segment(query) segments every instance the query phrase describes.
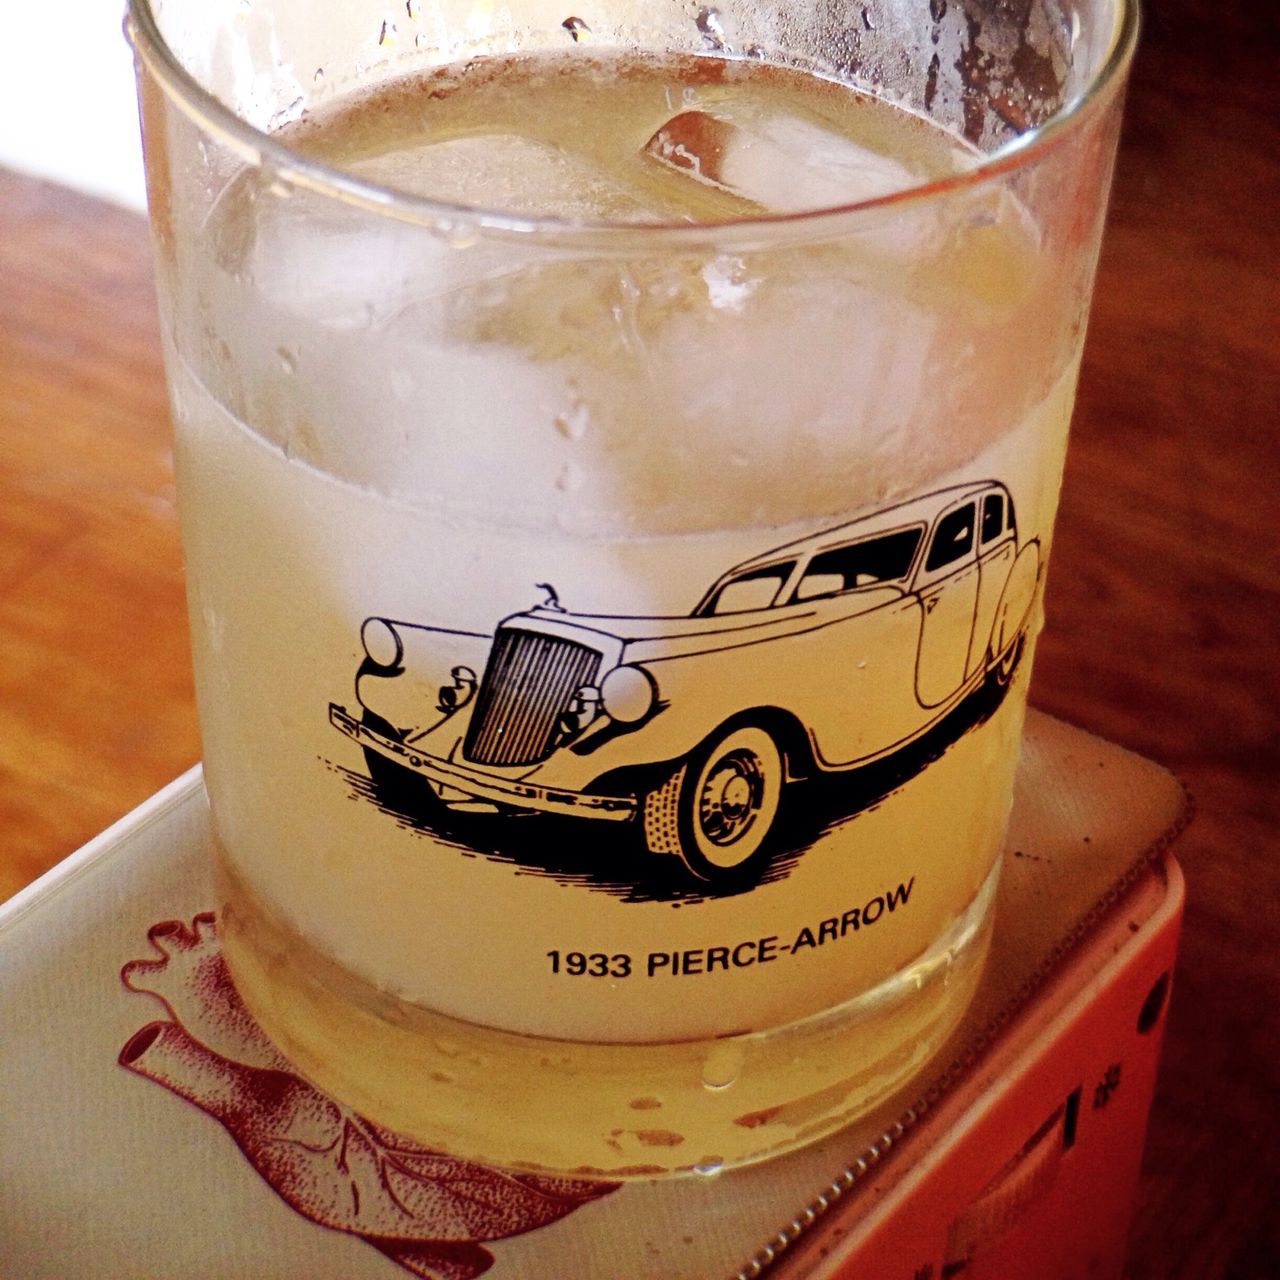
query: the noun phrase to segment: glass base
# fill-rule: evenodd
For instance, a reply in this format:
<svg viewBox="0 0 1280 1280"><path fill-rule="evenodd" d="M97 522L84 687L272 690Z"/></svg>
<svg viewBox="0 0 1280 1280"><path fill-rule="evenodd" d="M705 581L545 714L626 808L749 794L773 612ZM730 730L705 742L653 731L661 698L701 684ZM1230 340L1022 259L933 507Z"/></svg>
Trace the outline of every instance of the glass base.
<svg viewBox="0 0 1280 1280"><path fill-rule="evenodd" d="M382 994L309 946L252 898L222 863L218 928L222 949L240 996L267 1035L307 1078L372 1121L451 1155L512 1169L614 1179L703 1174L777 1156L827 1136L877 1106L925 1066L958 1022L974 993L988 951L999 864L945 935L907 967L842 1005L782 1026L724 1037L664 1043L588 1043L527 1036L458 1020Z"/></svg>

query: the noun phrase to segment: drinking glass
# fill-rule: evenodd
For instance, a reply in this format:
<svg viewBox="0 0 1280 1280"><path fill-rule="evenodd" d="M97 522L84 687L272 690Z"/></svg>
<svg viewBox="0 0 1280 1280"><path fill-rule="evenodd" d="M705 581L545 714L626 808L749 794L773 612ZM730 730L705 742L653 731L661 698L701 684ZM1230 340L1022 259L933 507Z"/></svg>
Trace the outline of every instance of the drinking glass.
<svg viewBox="0 0 1280 1280"><path fill-rule="evenodd" d="M510 1167L640 1178L760 1160L822 1137L883 1100L923 1067L962 1016L985 957L1070 415L1136 18L1129 0L786 2L511 4L277 0L131 0L126 27L136 55L224 956L247 1007L302 1073L378 1122L442 1150ZM467 165L437 166L429 142L389 157L325 155L322 124L345 102L392 102L387 85L410 79L426 133L451 92L487 76L530 85L528 67L552 57L603 64L597 109L549 138L455 127L451 156L488 154L510 186L478 197ZM866 187L841 185L866 157L807 112L758 98L760 79L855 86L951 160L932 175L876 159ZM645 56L666 58L670 106L597 162L580 141L624 111L626 75ZM614 180L613 159L690 199L683 221ZM748 212L705 204L746 193Z"/></svg>

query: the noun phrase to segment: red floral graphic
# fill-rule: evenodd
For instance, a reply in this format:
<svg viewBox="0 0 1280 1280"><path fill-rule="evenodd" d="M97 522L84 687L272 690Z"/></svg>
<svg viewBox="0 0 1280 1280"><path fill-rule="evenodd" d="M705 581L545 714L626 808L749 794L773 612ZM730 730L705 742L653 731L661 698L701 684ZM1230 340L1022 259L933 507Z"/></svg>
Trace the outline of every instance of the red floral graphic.
<svg viewBox="0 0 1280 1280"><path fill-rule="evenodd" d="M217 946L214 916L201 913L190 925L171 920L151 927L147 937L158 957L128 962L120 973L126 988L158 998L171 1017L149 1023L134 1034L120 1051L119 1063L137 1074L156 1081L219 1120L263 1179L297 1212L320 1225L359 1236L404 1268L428 1280L472 1280L489 1269L495 1258L481 1243L521 1234L556 1221L615 1188L616 1184L499 1171L430 1150L365 1119L296 1075L259 1029L239 999Z"/></svg>

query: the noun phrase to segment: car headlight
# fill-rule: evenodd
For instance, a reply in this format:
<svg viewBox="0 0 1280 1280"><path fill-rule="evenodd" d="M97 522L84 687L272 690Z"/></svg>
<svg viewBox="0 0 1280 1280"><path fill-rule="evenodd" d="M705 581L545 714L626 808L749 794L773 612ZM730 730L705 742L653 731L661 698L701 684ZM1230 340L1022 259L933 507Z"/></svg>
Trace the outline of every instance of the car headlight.
<svg viewBox="0 0 1280 1280"><path fill-rule="evenodd" d="M438 708L443 712L450 714L459 710L467 705L474 695L477 687L477 678L475 672L467 666L455 666L451 672L452 685L441 686L438 692Z"/></svg>
<svg viewBox="0 0 1280 1280"><path fill-rule="evenodd" d="M657 701L657 689L652 677L644 670L636 666L623 665L615 668L606 675L600 686L601 705L608 716L616 722L631 724L639 722L651 713Z"/></svg>
<svg viewBox="0 0 1280 1280"><path fill-rule="evenodd" d="M366 619L361 628L361 639L368 658L373 665L381 669L390 670L400 667L403 656L403 641L394 625L386 619L378 617L371 617Z"/></svg>

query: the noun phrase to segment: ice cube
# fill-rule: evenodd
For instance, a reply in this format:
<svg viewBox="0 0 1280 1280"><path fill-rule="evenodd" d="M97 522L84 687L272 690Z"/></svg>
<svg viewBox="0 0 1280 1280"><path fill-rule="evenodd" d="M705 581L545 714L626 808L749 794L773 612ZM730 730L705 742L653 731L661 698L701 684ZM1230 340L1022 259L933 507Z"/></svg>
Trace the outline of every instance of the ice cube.
<svg viewBox="0 0 1280 1280"><path fill-rule="evenodd" d="M853 203L878 197L916 184L920 177L896 160L802 117L735 103L710 110L691 109L677 114L652 135L642 150L654 160L697 181L726 191L772 212L792 212Z"/></svg>
<svg viewBox="0 0 1280 1280"><path fill-rule="evenodd" d="M369 181L404 192L451 203L476 206L518 215L556 217L571 220L655 220L655 216L634 194L583 157L542 141L512 134L493 133L428 142L349 162L350 171Z"/></svg>
<svg viewBox="0 0 1280 1280"><path fill-rule="evenodd" d="M433 281L442 273L436 261L451 261L442 241L438 244L407 224L371 218L358 208L300 189L288 198L275 197L257 172L242 174L224 193L204 229L218 271L205 288L216 300L224 290L234 299L246 291L254 300L249 312L266 303L280 311L335 330L365 327L398 311L424 280ZM246 303L228 301L229 315Z"/></svg>

